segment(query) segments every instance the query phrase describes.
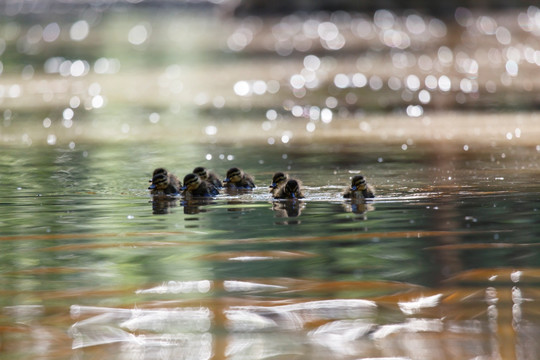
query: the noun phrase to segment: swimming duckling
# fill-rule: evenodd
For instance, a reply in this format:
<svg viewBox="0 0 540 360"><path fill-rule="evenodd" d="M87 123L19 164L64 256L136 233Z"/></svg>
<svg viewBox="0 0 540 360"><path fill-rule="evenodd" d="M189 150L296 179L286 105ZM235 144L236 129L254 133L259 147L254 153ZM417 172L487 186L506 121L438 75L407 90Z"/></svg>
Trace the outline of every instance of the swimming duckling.
<svg viewBox="0 0 540 360"><path fill-rule="evenodd" d="M352 179L351 183L351 187L347 189L343 196L345 198L357 199L368 198L374 198L374 192L372 188L367 184L365 178L361 175L355 175Z"/></svg>
<svg viewBox="0 0 540 360"><path fill-rule="evenodd" d="M224 180L226 188L235 189L252 189L256 187L253 178L249 175L245 173L241 169L234 167L227 171L226 179Z"/></svg>
<svg viewBox="0 0 540 360"><path fill-rule="evenodd" d="M305 197L301 191L301 186L299 181L294 179L289 179L284 186L280 187L276 194L274 194L274 198L279 199L301 199Z"/></svg>
<svg viewBox="0 0 540 360"><path fill-rule="evenodd" d="M179 193L179 191L181 184L178 178L174 174L170 173L164 168L158 168L153 171L152 181L150 180L151 184L148 188L151 192L152 195L175 194Z"/></svg>
<svg viewBox="0 0 540 360"><path fill-rule="evenodd" d="M184 185L181 190L182 190L182 195L189 198L194 197L206 197L215 196L219 194L219 190L215 186L210 183L206 181L201 180L199 176L195 174L191 173L184 177Z"/></svg>
<svg viewBox="0 0 540 360"><path fill-rule="evenodd" d="M203 167L196 167L193 171L193 173L199 176L201 180L206 181L210 183L216 187L218 189L223 187L222 183L214 172L210 171Z"/></svg>
<svg viewBox="0 0 540 360"><path fill-rule="evenodd" d="M272 193L272 195L276 195L280 188L286 183L288 179L288 175L282 172L276 172L273 176L271 185L269 186L270 190L270 193Z"/></svg>

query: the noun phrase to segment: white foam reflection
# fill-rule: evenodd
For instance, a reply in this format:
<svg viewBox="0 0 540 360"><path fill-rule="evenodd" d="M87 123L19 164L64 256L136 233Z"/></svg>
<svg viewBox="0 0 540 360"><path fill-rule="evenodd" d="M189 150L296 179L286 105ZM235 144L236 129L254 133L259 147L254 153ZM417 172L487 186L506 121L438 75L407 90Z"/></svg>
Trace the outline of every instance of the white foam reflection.
<svg viewBox="0 0 540 360"><path fill-rule="evenodd" d="M353 319L369 317L373 316L377 307L375 303L371 301L359 299L338 299L334 300L328 300L314 301L295 304L272 306L234 306L224 312L227 319L227 327L232 331L269 330L275 328L294 330L298 330L303 328L306 322L310 322L315 320L353 318Z"/></svg>
<svg viewBox="0 0 540 360"><path fill-rule="evenodd" d="M438 306L443 295L441 294L437 294L432 296L426 297L421 297L417 299L411 301L405 302L397 302L400 309L404 314L411 315L417 313L426 308L432 308Z"/></svg>
<svg viewBox="0 0 540 360"><path fill-rule="evenodd" d="M149 309L127 309L96 307L91 307L72 305L71 310L72 317L77 318L84 315L94 315L77 322L70 328L69 334L73 339L72 348L75 349L121 342L150 350L154 347L160 350L173 348L185 358L186 354L197 354L197 359L208 359L212 353L212 336L208 333L213 317L212 312L206 308ZM136 331L155 333L160 333L160 335L135 335L131 333Z"/></svg>
<svg viewBox="0 0 540 360"><path fill-rule="evenodd" d="M240 281L233 281L229 280L222 283L226 291L231 292L259 291L269 290L286 289L286 287L282 286L265 284L252 282ZM268 257L263 258L268 260ZM246 261L245 259L241 261Z"/></svg>
<svg viewBox="0 0 540 360"><path fill-rule="evenodd" d="M201 280L199 281L171 281L167 282L155 287L147 289L137 290L135 294L162 294L197 293L207 293L213 287L213 282L208 280Z"/></svg>
<svg viewBox="0 0 540 360"><path fill-rule="evenodd" d="M407 333L430 332L434 332L438 333L442 332L444 328L444 324L442 320L438 319L409 319L403 323L384 325L380 326L372 335L373 339L378 340L386 338L394 334L398 334L402 335Z"/></svg>

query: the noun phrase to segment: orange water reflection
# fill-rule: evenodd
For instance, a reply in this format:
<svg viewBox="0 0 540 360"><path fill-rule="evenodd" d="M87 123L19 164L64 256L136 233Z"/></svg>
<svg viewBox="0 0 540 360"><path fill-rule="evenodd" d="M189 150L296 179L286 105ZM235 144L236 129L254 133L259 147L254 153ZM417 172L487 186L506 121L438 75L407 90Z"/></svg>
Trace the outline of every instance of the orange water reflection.
<svg viewBox="0 0 540 360"><path fill-rule="evenodd" d="M90 359L99 358L105 352L110 359L142 358L149 359L263 359L267 357L309 359L391 358L408 359L468 359L477 357L510 359L517 358L533 358L540 353L540 348L536 340L540 332L537 320L540 315L534 304L539 292L528 284L538 278L539 269L486 269L476 272L465 272L448 281L448 287L429 289L403 283L381 282L328 282L293 279L270 279L247 281L217 281L173 282L145 288L119 290L113 296L130 297L135 294L134 300L119 307L78 305L50 307L21 305L3 308L2 320L13 325L1 326L4 353L13 354L24 349L25 354L38 354L46 358L65 359L80 356ZM387 294L366 298L340 298L335 296L347 290L353 292L368 288ZM98 303L106 304L112 293L96 291L77 294ZM69 291L55 295L44 293L35 296L64 298L73 296ZM492 281L494 286L486 287L474 285L479 281ZM334 298L308 296L322 292L333 294ZM175 299L175 295L191 295L190 299ZM457 282L462 283L458 289L452 285ZM70 327L67 335L62 329Z"/></svg>

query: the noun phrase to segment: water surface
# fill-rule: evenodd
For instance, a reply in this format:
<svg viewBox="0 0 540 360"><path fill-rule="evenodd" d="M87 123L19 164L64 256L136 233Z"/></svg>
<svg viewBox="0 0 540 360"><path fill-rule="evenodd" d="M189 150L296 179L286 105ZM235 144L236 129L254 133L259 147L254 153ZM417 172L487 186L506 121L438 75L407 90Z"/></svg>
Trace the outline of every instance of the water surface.
<svg viewBox="0 0 540 360"><path fill-rule="evenodd" d="M147 8L110 5L71 7L62 2L49 11L0 4L0 72L0 357L7 359L419 359L533 359L540 358L539 253L540 127L536 95L538 7L483 15L460 7L451 20L409 12L398 14L382 8L373 14L322 13L263 18L233 18L222 8ZM180 197L152 200L147 189L153 168L164 166L181 178L198 166L206 166L224 177L228 168L238 166L256 177L257 189L245 194L223 194L205 201L187 201ZM275 171L285 171L302 181L306 198L298 201L272 201L267 188ZM362 203L341 198L352 176L361 172L376 189L377 198Z"/></svg>
<svg viewBox="0 0 540 360"><path fill-rule="evenodd" d="M153 200L146 191L152 167L162 165L170 150L185 147L164 143L157 150L153 144L85 145L72 150L56 147L6 148L2 155L3 174L1 258L4 353L9 357L28 358L40 354L48 358L100 357L105 350L109 358L193 358L334 358L389 357L417 358L494 356L511 357L520 352L537 354L538 321L536 304L538 276L538 185L529 183L531 174L538 174L538 152L533 148L511 148L495 167L490 155L500 150L491 148L470 155L432 153L433 148L409 148L405 162L402 151L387 151L387 147L372 145L363 151L361 161L351 155L355 145L342 145L339 152L323 146L241 147L190 145L183 160L168 167L181 175L201 163L223 174L231 164L241 164L256 177L258 188L244 195L221 195L204 203L180 198ZM286 170L304 181L306 200L273 202L266 190L274 170ZM377 198L364 202L349 202L340 197L351 175L361 170L377 190ZM219 159L219 153L232 155L235 160ZM201 160L207 152L215 154L214 160Z"/></svg>

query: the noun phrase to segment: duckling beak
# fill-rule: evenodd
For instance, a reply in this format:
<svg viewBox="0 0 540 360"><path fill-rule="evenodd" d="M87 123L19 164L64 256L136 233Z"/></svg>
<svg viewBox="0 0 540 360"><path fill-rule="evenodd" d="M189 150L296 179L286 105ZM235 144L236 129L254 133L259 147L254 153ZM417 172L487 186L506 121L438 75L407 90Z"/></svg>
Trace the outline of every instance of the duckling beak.
<svg viewBox="0 0 540 360"><path fill-rule="evenodd" d="M186 190L188 188L185 186L183 186L179 189L182 191Z"/></svg>
<svg viewBox="0 0 540 360"><path fill-rule="evenodd" d="M358 190L357 189L357 186L351 186L351 190L354 191Z"/></svg>
<svg viewBox="0 0 540 360"><path fill-rule="evenodd" d="M277 184L276 183L272 183L269 187L270 188L276 188L277 186Z"/></svg>
<svg viewBox="0 0 540 360"><path fill-rule="evenodd" d="M152 190L156 188L156 185L155 184L151 184L148 188L150 190Z"/></svg>
<svg viewBox="0 0 540 360"><path fill-rule="evenodd" d="M291 195L294 200L296 197L295 193L293 192Z"/></svg>
<svg viewBox="0 0 540 360"><path fill-rule="evenodd" d="M222 181L225 182L230 182L230 179L228 178L226 178Z"/></svg>

